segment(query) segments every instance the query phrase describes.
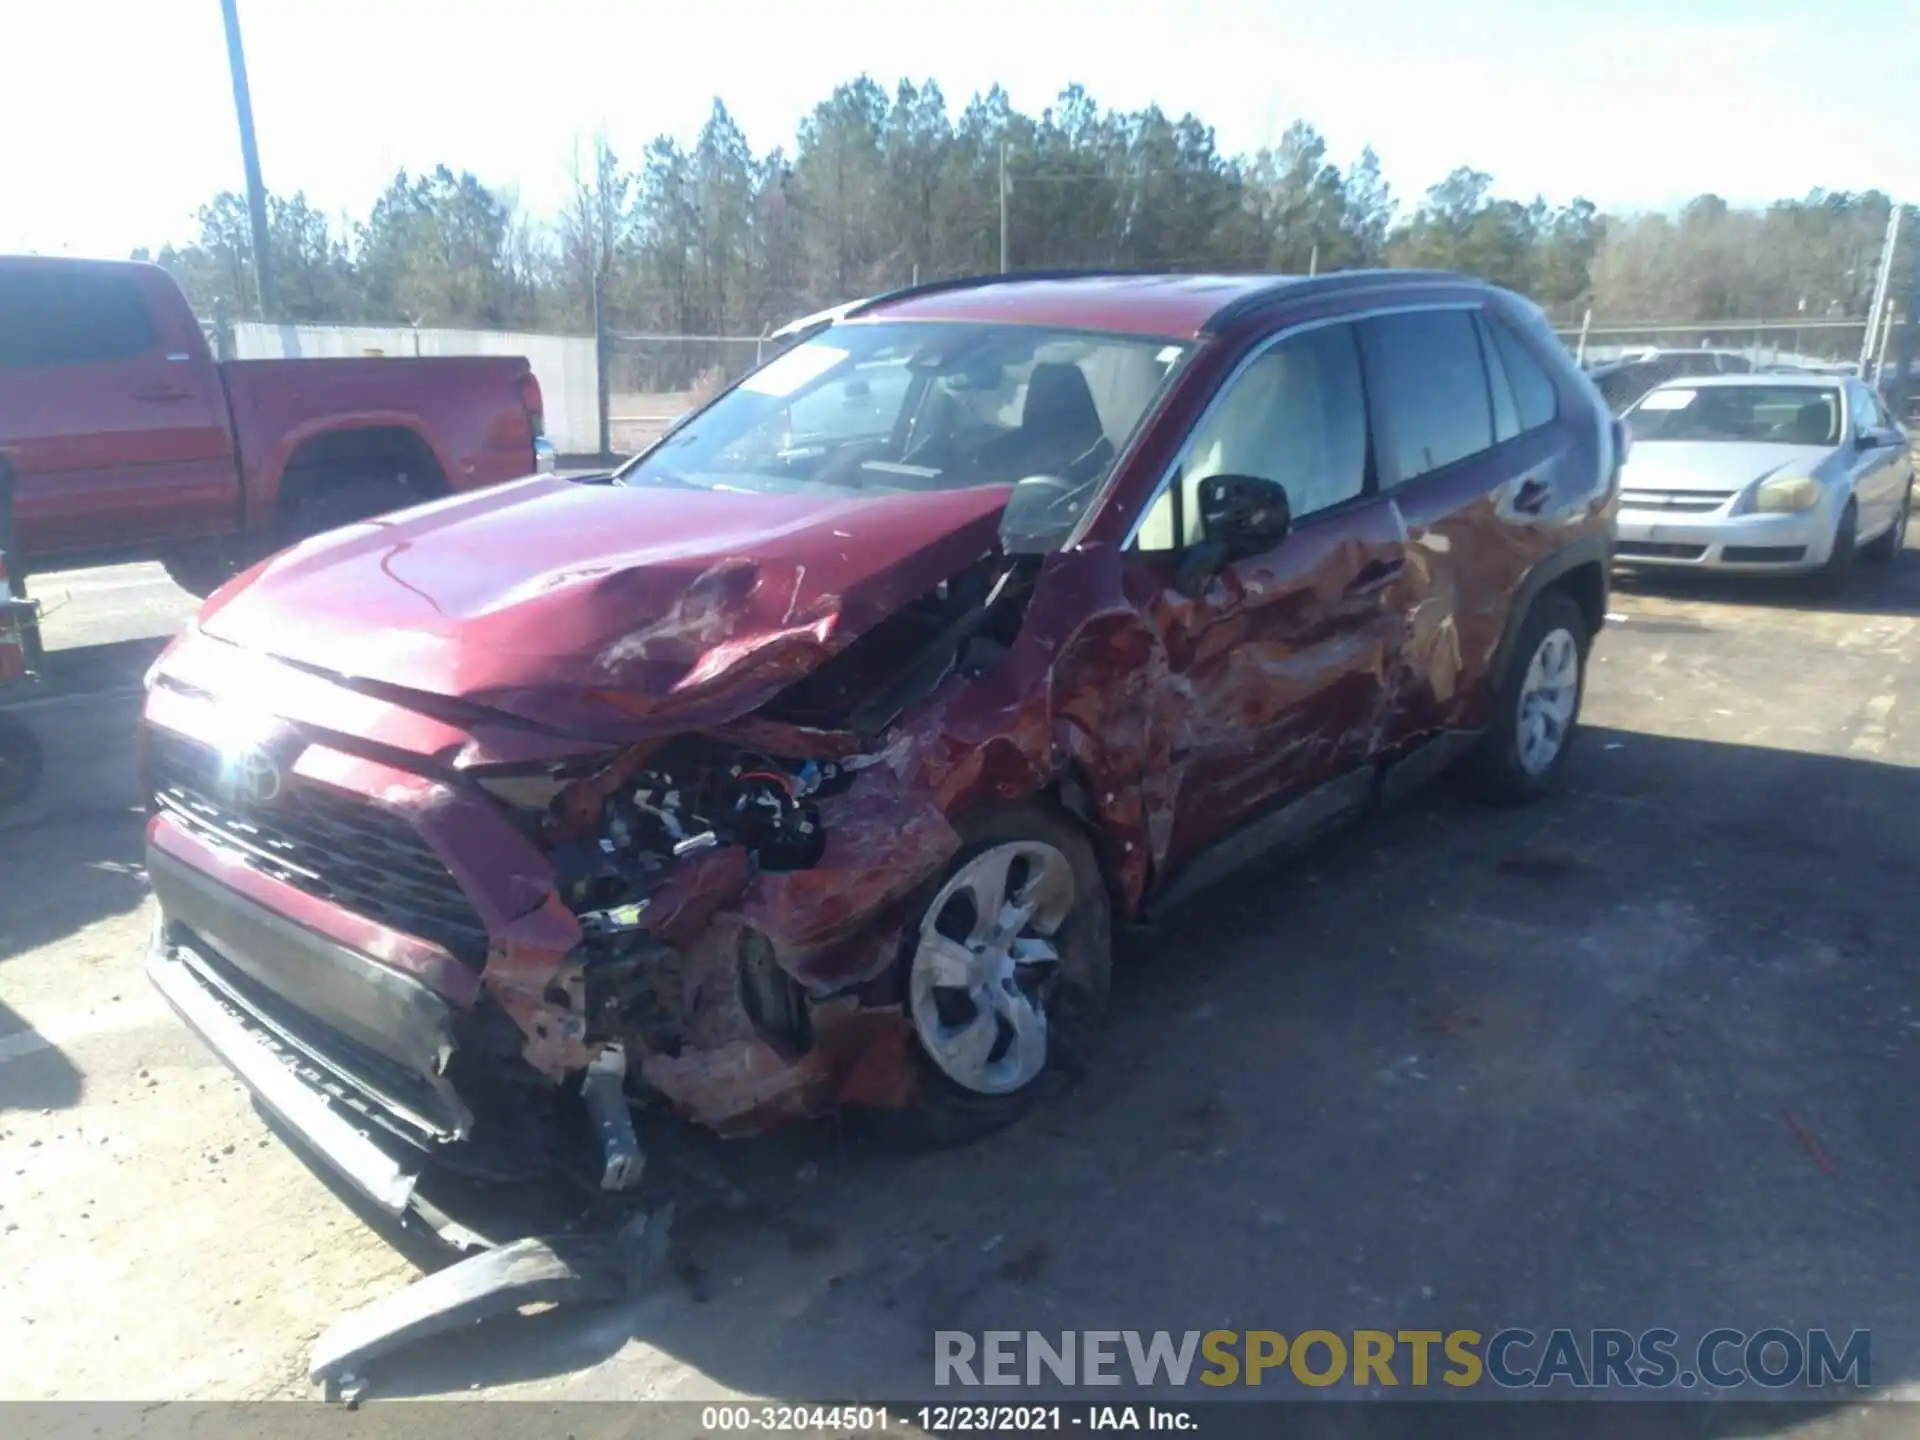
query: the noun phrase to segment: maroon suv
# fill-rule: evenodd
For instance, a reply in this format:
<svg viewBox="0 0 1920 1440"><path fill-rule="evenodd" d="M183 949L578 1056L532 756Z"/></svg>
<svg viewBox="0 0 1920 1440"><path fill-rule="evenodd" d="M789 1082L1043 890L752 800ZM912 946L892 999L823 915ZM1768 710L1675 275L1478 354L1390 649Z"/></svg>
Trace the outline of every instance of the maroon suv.
<svg viewBox="0 0 1920 1440"><path fill-rule="evenodd" d="M1304 279L1034 274L936 284L877 298L810 332L609 478L528 480L372 520L307 541L228 585L154 669L145 719L149 868L162 913L149 968L163 992L268 1105L375 1199L404 1211L425 1160L496 1176L564 1171L567 1146L586 1146L595 1180L618 1188L640 1174L628 1103L650 1094L725 1132L857 1106L924 1138L956 1139L1006 1121L1083 1065L1103 1017L1116 927L1150 918L1259 853L1300 841L1461 759L1493 796L1525 799L1551 780L1573 732L1589 641L1602 623L1621 439L1598 395L1526 300L1448 273L1380 272Z"/></svg>

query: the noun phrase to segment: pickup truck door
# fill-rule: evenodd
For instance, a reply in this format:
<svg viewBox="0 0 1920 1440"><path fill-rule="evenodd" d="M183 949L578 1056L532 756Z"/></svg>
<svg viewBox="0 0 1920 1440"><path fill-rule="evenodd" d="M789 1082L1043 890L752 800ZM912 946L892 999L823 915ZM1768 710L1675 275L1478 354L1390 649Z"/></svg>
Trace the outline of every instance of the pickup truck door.
<svg viewBox="0 0 1920 1440"><path fill-rule="evenodd" d="M16 523L21 551L41 569L50 558L121 551L150 553L165 542L230 532L238 524L239 482L220 375L184 299L164 272L148 267L27 258L0 262L0 449L12 462L16 479Z"/></svg>

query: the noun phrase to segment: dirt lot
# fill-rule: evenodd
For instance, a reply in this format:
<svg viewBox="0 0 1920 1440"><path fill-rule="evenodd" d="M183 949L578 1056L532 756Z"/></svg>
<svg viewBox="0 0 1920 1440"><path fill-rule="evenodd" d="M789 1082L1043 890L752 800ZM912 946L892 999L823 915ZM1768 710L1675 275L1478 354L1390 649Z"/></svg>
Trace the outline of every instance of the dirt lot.
<svg viewBox="0 0 1920 1440"><path fill-rule="evenodd" d="M503 1321L389 1363L381 1394L468 1392L602 1399L750 1394L822 1399L926 1392L933 1329L1622 1327L1871 1328L1876 1384L1920 1382L1920 1288L1914 1280L1920 1194L1920 900L1920 554L1836 607L1768 591L1640 585L1617 592L1565 793L1535 809L1491 813L1439 792L1199 905L1122 974L1104 1062L1068 1102L968 1151L900 1159L843 1142L830 1126L712 1150L753 1204L686 1219L675 1276L624 1306ZM119 691L155 646L100 626L126 607L109 588L55 616L56 669L103 694L40 708L52 751L46 794L0 834L0 1397L210 1397L304 1394L303 1347L341 1310L402 1282L414 1266L270 1137L236 1086L167 1015L137 970L148 917L128 752L135 700ZM141 601L155 634L171 612L158 594Z"/></svg>

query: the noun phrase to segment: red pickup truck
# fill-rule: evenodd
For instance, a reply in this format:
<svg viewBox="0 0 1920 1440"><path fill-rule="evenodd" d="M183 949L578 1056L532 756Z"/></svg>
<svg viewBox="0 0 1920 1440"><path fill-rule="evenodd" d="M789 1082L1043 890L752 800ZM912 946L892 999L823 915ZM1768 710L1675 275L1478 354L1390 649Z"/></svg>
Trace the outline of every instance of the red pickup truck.
<svg viewBox="0 0 1920 1440"><path fill-rule="evenodd" d="M129 559L161 559L177 582L201 595L245 564L308 534L433 497L485 486L551 467L552 449L543 438L541 390L524 357L366 358L216 362L183 294L165 270L143 263L0 256L0 476L11 470L17 567L23 571Z"/></svg>

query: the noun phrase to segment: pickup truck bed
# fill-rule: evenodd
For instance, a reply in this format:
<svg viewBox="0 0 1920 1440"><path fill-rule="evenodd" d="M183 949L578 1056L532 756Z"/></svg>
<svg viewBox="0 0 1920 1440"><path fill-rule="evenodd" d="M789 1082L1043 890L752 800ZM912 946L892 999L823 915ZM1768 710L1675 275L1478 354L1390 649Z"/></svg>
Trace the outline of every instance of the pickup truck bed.
<svg viewBox="0 0 1920 1440"><path fill-rule="evenodd" d="M542 399L527 360L516 357L215 361L184 297L166 271L146 264L0 256L0 454L14 470L18 564L22 570L122 558L161 558L183 583L202 592L234 569L306 534L418 501L516 478L543 467Z"/></svg>

